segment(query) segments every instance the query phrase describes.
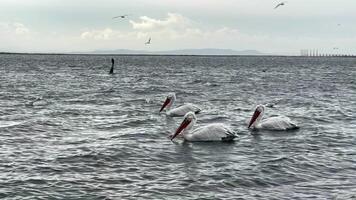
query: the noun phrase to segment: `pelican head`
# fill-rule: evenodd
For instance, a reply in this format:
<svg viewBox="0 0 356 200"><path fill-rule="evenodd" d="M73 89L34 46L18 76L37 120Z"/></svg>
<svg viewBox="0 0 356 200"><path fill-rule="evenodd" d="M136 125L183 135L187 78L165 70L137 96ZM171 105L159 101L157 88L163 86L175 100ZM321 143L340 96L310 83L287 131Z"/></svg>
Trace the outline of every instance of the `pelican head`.
<svg viewBox="0 0 356 200"><path fill-rule="evenodd" d="M252 128L257 121L258 123L260 119L261 119L265 109L265 106L263 105L260 105L256 106L254 113L252 116L248 126L249 129L252 125Z"/></svg>
<svg viewBox="0 0 356 200"><path fill-rule="evenodd" d="M183 130L189 130L195 123L197 119L195 114L193 113L195 112L188 112L184 117L184 119L178 128L175 133L171 138L171 140L172 140L181 133L185 131Z"/></svg>
<svg viewBox="0 0 356 200"><path fill-rule="evenodd" d="M171 107L173 103L176 99L175 93L169 93L166 98L166 99L161 108L159 112L163 111L165 107L169 108Z"/></svg>

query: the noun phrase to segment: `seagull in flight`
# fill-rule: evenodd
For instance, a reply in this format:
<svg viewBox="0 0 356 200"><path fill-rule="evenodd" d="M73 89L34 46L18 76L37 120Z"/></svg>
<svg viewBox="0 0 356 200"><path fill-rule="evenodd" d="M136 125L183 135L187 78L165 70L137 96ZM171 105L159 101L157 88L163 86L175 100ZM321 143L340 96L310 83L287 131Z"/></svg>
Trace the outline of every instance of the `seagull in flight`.
<svg viewBox="0 0 356 200"><path fill-rule="evenodd" d="M151 44L151 36L145 44L146 45Z"/></svg>
<svg viewBox="0 0 356 200"><path fill-rule="evenodd" d="M121 18L123 19L124 18L128 17L130 15L126 14L125 15L121 15L113 17L112 19Z"/></svg>
<svg viewBox="0 0 356 200"><path fill-rule="evenodd" d="M278 8L280 6L286 5L284 4L288 2L285 1L283 2L282 2L276 5L274 9Z"/></svg>

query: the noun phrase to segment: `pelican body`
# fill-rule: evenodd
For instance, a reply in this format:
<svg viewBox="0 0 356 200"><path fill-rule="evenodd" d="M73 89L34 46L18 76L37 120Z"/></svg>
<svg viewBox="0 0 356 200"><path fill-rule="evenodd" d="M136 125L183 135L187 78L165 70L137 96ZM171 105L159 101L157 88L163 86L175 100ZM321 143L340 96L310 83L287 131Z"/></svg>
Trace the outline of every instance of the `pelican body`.
<svg viewBox="0 0 356 200"><path fill-rule="evenodd" d="M251 118L249 123L248 128L255 129L275 130L282 131L294 129L298 129L299 127L287 117L283 116L280 116L272 117L262 120L263 114L264 114L265 106L261 105L258 105L255 110L254 113Z"/></svg>
<svg viewBox="0 0 356 200"><path fill-rule="evenodd" d="M184 117L183 121L176 131L171 137L171 140L175 139L180 133L186 141L197 142L220 141L230 141L234 140L237 136L235 132L231 131L229 128L222 124L218 123L205 126L190 131L196 122L197 120L196 115L192 112L188 112Z"/></svg>
<svg viewBox="0 0 356 200"><path fill-rule="evenodd" d="M183 116L187 113L191 111L195 113L196 114L198 114L201 110L199 107L193 104L189 103L183 105L175 108L172 108L173 105L176 100L176 96L174 93L170 93L172 94L167 95L166 99L161 108L159 112L161 112L165 109L166 109L166 113L167 115L172 117Z"/></svg>

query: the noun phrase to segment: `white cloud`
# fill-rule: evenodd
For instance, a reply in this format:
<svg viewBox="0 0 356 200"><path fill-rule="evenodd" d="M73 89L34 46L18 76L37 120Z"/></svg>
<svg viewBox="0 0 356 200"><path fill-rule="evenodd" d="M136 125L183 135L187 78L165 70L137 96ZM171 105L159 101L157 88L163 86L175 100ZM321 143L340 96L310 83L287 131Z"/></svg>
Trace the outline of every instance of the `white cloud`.
<svg viewBox="0 0 356 200"><path fill-rule="evenodd" d="M13 34L21 36L26 36L30 34L30 30L23 24L18 22L0 22L0 33L4 34L5 33L9 34Z"/></svg>
<svg viewBox="0 0 356 200"><path fill-rule="evenodd" d="M200 29L192 27L191 20L179 14L175 13L168 13L166 19L156 19L145 16L141 16L140 19L141 21L137 22L130 20L132 26L130 31L123 32L109 28L94 30L86 31L81 33L81 39L92 40L105 40L126 39L135 40L139 39L143 39L151 36L160 37L167 39L175 39L195 35L200 35L201 37L202 32Z"/></svg>
<svg viewBox="0 0 356 200"><path fill-rule="evenodd" d="M33 32L23 24L18 22L0 22L0 40L1 46L0 51L14 51L15 48L18 51L23 49L25 45L26 45L30 44L35 33Z"/></svg>
<svg viewBox="0 0 356 200"><path fill-rule="evenodd" d="M99 30L86 31L81 34L81 38L84 39L104 40L109 40L120 36L120 33L118 31L114 31L110 28L105 28L107 29Z"/></svg>
<svg viewBox="0 0 356 200"><path fill-rule="evenodd" d="M191 22L192 21L185 17L180 14L174 13L168 13L168 14L167 18L163 19L164 20L155 19L145 16L141 16L140 19L141 21L137 22L130 20L131 25L132 23L132 28L136 30L147 31L155 31L165 29L183 29L190 26Z"/></svg>
<svg viewBox="0 0 356 200"><path fill-rule="evenodd" d="M30 34L30 31L24 24L16 22L9 23L5 22L0 22L0 33L14 34L19 35L26 35Z"/></svg>
<svg viewBox="0 0 356 200"><path fill-rule="evenodd" d="M137 19L131 19L128 28L123 24L112 26L100 29L85 29L82 31L75 29L57 33L53 28L47 32L36 32L36 29L30 28L20 22L0 23L0 51L31 52L61 52L101 50L108 49L123 49L150 50L154 51L174 49L199 48L227 48L239 50L248 49L253 49L268 52L298 54L300 49L311 48L325 49L325 53L329 51L330 47L339 47L340 51L348 52L356 48L351 44L356 44L356 37L352 36L337 39L337 38L325 42L325 38L287 35L289 36L280 36L261 32L260 34L247 33L245 29L240 30L231 26L225 26L215 25L206 26L177 13L168 13L164 18L154 18L146 16L142 16ZM150 36L152 40L151 45L143 45Z"/></svg>
<svg viewBox="0 0 356 200"><path fill-rule="evenodd" d="M216 36L224 37L228 35L230 36L239 34L239 30L226 27L221 28L209 29L205 29L199 26L199 24L188 18L180 14L176 13L168 13L166 19L156 19L145 16L140 17L141 21L137 22L131 20L130 22L135 35L139 38L143 37L151 36L155 36L156 38L174 40L180 40L184 38L197 39L199 40L204 39L208 39L212 37Z"/></svg>
<svg viewBox="0 0 356 200"><path fill-rule="evenodd" d="M29 29L24 25L20 23L13 23L13 26L16 34L19 35L25 35L30 33Z"/></svg>

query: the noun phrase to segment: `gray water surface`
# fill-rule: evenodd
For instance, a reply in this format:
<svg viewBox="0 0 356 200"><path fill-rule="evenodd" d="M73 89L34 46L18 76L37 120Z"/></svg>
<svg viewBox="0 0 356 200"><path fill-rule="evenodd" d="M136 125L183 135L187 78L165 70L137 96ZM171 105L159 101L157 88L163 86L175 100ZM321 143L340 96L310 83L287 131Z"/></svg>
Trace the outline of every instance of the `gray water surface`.
<svg viewBox="0 0 356 200"><path fill-rule="evenodd" d="M0 55L0 196L9 199L231 199L356 199L356 193L356 77L356 58L253 57L154 56L92 56L69 55ZM187 102L198 104L204 109L198 116L197 127L217 122L227 124L240 135L235 143L190 143L179 140L174 144L167 138L177 127L183 118L170 118L158 112L168 92L176 92L178 105ZM256 105L270 103L276 107L266 109L266 116L286 115L301 126L300 130L287 132L249 131L245 123L251 116ZM112 57L116 58L115 76L108 75Z"/></svg>

